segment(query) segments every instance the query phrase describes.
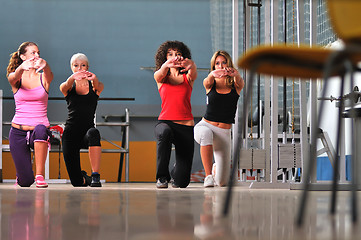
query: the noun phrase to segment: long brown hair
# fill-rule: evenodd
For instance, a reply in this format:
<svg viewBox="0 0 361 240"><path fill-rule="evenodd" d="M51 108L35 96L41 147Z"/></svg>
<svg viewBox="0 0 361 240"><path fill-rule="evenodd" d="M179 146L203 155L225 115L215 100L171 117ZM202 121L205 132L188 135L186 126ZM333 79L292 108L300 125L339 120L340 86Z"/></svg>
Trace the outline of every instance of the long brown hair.
<svg viewBox="0 0 361 240"><path fill-rule="evenodd" d="M223 50L218 50L220 51L216 51L213 55L210 62L211 66L211 71L215 70L215 63L216 59L218 56L222 56L226 59L227 65L228 67L233 68L234 68L234 65L231 57L227 52ZM226 82L227 86L233 87L234 85L234 77L227 76L226 78Z"/></svg>
<svg viewBox="0 0 361 240"><path fill-rule="evenodd" d="M23 42L19 47L17 51L9 55L12 57L10 58L8 67L7 68L7 78L10 73L15 72L16 68L20 66L21 65L23 61L20 57L21 54L25 54L28 46L33 46L33 45L37 46L37 44L33 42Z"/></svg>

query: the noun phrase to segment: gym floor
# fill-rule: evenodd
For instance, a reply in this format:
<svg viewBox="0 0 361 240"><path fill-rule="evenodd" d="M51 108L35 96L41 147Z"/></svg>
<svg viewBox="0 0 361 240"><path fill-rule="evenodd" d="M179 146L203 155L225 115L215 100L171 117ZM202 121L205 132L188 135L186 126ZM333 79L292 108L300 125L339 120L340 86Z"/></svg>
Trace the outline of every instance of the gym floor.
<svg viewBox="0 0 361 240"><path fill-rule="evenodd" d="M326 191L311 191L307 207L306 215L303 227L296 227L295 222L301 190L270 190L250 189L245 186L236 186L233 191L231 208L227 217L222 217L223 204L226 188L215 187L205 189L201 183L192 183L186 189L174 189L170 186L166 189L156 189L155 183L105 183L102 188L75 188L68 184L49 184L48 188L38 189L34 186L27 188L21 188L11 183L2 183L0 187L0 199L1 239L68 240L77 239L104 239L108 240L117 239L166 239L223 239L303 239L359 239L361 235L360 223L352 224L349 212L350 208L350 192L344 191L338 192L338 205L337 214L333 217L329 215L330 192Z"/></svg>

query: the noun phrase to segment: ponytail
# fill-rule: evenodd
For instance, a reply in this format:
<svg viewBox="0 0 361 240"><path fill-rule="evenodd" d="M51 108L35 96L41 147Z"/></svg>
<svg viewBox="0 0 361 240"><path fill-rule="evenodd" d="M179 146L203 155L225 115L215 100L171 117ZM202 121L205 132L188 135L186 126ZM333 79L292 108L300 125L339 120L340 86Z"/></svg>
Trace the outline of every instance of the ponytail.
<svg viewBox="0 0 361 240"><path fill-rule="evenodd" d="M37 44L33 42L23 42L19 47L17 51L9 55L12 57L10 58L8 67L7 68L7 76L6 74L7 78L9 74L13 72L21 65L23 61L20 57L21 54L25 54L27 50L27 47L30 46L34 45L37 46Z"/></svg>
<svg viewBox="0 0 361 240"><path fill-rule="evenodd" d="M6 74L7 78L9 74L13 72L15 72L16 68L21 65L22 61L23 62L20 57L18 51L15 52L10 55L11 57L9 61L9 64L7 68L7 76Z"/></svg>

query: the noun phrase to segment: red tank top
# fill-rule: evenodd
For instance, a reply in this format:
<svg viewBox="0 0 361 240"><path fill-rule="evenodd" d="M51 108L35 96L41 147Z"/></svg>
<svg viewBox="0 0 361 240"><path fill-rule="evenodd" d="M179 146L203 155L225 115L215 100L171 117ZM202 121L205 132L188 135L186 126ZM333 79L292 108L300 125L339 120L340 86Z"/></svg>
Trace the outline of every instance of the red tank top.
<svg viewBox="0 0 361 240"><path fill-rule="evenodd" d="M181 84L173 85L166 80L159 89L159 93L162 101L161 107L162 109L160 114L158 120L193 120L191 105L191 98L192 88L189 83L185 73L183 75L183 81Z"/></svg>

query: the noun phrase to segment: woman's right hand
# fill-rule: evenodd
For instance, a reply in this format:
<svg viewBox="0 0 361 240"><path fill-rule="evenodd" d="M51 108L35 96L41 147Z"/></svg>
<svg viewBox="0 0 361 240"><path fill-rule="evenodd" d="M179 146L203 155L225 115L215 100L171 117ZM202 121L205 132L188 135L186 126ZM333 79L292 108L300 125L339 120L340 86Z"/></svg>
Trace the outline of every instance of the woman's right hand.
<svg viewBox="0 0 361 240"><path fill-rule="evenodd" d="M211 73L213 77L217 78L221 78L227 75L227 73L226 69L218 69L211 72Z"/></svg>
<svg viewBox="0 0 361 240"><path fill-rule="evenodd" d="M72 78L76 80L80 80L86 78L87 78L88 74L87 75L87 71L83 70L85 71L81 71L75 72L72 76Z"/></svg>
<svg viewBox="0 0 361 240"><path fill-rule="evenodd" d="M32 58L26 60L22 62L21 67L23 70L28 71L31 69L34 69L35 67L35 58L36 57Z"/></svg>
<svg viewBox="0 0 361 240"><path fill-rule="evenodd" d="M229 67L222 69L218 69L211 72L212 76L216 78L221 78L227 76L234 77L238 75L236 74L239 74L237 70L233 68L227 68Z"/></svg>
<svg viewBox="0 0 361 240"><path fill-rule="evenodd" d="M182 67L182 66L181 62L183 61L183 57L178 56L173 58L168 59L165 63L165 66L168 68L178 68Z"/></svg>

